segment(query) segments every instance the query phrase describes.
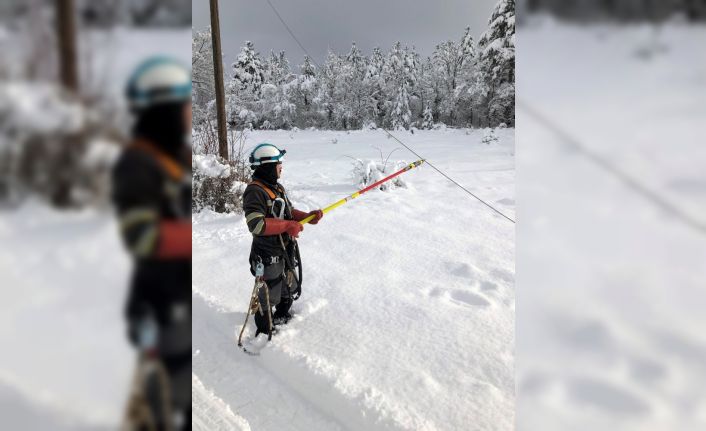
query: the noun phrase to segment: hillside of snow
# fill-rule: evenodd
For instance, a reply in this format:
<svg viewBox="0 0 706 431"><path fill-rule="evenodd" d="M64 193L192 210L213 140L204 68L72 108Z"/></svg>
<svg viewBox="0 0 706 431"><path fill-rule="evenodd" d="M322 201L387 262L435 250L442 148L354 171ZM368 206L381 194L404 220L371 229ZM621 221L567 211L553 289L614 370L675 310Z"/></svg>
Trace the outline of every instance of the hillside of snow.
<svg viewBox="0 0 706 431"><path fill-rule="evenodd" d="M194 393L194 408L207 410L209 421L193 421L196 429L213 429L212 424L238 423L241 429L265 430L511 430L514 425L514 225L479 203L426 165L403 174L404 186L385 191L372 191L327 214L318 225L307 225L299 238L304 270L302 296L293 306L294 319L255 357L244 354L236 344L254 282L247 265L251 238L241 214L218 214L205 210L193 216L193 372L199 388ZM307 131L250 131L248 146L267 141L287 149L282 181L296 207L304 211L323 207L357 190L354 158L372 162L400 146L381 131ZM443 171L508 215L514 218L514 129L496 129L497 141L488 141L484 130L450 130L395 132L400 138ZM392 153L390 163L415 161L414 156L404 149ZM245 337L255 334L252 318Z"/></svg>

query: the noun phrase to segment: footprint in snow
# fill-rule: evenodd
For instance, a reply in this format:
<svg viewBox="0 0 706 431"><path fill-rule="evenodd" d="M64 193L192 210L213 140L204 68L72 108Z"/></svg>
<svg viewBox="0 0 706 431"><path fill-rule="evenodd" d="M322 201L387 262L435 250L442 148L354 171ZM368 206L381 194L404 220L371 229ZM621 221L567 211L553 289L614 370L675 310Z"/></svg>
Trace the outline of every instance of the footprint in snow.
<svg viewBox="0 0 706 431"><path fill-rule="evenodd" d="M515 204L515 200L510 198L504 198L499 200L496 202L503 205L514 206Z"/></svg>
<svg viewBox="0 0 706 431"><path fill-rule="evenodd" d="M434 298L442 296L442 294L445 292L439 288L435 288L428 292L428 294L429 296Z"/></svg>
<svg viewBox="0 0 706 431"><path fill-rule="evenodd" d="M502 280L510 284L514 284L514 274L513 274L506 270L497 268L489 272L492 277Z"/></svg>
<svg viewBox="0 0 706 431"><path fill-rule="evenodd" d="M328 300L321 298L317 300L313 300L309 302L304 306L302 311L300 315L305 316L311 315L316 313L328 305Z"/></svg>
<svg viewBox="0 0 706 431"><path fill-rule="evenodd" d="M461 290L454 290L450 292L450 297L453 302L461 303L461 305L470 306L475 306L486 307L490 306L490 302L482 296L478 294L472 292Z"/></svg>
<svg viewBox="0 0 706 431"><path fill-rule="evenodd" d="M480 286L481 290L488 292L489 291L494 291L498 289L497 285L495 283L488 281L481 281Z"/></svg>
<svg viewBox="0 0 706 431"><path fill-rule="evenodd" d="M474 272L472 268L469 264L461 262L446 262L445 266L448 272L456 276L464 278L471 278L474 276Z"/></svg>

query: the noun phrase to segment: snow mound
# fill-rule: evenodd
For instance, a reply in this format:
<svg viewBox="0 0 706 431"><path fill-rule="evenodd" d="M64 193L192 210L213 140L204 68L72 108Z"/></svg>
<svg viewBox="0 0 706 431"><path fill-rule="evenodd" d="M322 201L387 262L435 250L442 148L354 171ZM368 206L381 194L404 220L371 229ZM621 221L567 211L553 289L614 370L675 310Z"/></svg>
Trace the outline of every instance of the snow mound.
<svg viewBox="0 0 706 431"><path fill-rule="evenodd" d="M231 173L231 167L224 163L216 155L210 154L208 155L194 155L192 161L192 167L193 171L201 176L211 178L223 178L228 177Z"/></svg>
<svg viewBox="0 0 706 431"><path fill-rule="evenodd" d="M14 133L37 134L70 133L79 131L84 125L86 113L82 106L75 100L70 99L59 87L48 83L35 83L14 82L0 86L0 116L3 122L2 130Z"/></svg>

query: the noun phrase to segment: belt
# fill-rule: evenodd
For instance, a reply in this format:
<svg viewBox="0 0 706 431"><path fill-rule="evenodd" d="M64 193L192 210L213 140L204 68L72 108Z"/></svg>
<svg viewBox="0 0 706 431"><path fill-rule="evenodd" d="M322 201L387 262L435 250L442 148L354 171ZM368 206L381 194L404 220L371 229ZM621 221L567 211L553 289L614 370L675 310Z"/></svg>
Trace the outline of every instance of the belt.
<svg viewBox="0 0 706 431"><path fill-rule="evenodd" d="M266 266L276 264L283 260L283 258L279 256L271 256L263 259L263 264Z"/></svg>

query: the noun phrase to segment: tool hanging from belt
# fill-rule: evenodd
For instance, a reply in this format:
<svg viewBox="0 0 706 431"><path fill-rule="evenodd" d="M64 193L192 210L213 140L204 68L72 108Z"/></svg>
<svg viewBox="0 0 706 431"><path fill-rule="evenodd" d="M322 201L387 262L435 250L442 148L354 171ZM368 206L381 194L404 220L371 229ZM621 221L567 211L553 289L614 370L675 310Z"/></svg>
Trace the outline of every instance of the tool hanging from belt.
<svg viewBox="0 0 706 431"><path fill-rule="evenodd" d="M258 260L255 266L255 282L247 312L246 317L238 337L238 346L242 348L242 336L250 315L259 312L262 316L265 313L259 299L259 292L264 286L268 321L268 341L271 340L272 334L272 319L270 302L269 297L269 289L264 279L264 265L261 257L258 256Z"/></svg>

